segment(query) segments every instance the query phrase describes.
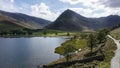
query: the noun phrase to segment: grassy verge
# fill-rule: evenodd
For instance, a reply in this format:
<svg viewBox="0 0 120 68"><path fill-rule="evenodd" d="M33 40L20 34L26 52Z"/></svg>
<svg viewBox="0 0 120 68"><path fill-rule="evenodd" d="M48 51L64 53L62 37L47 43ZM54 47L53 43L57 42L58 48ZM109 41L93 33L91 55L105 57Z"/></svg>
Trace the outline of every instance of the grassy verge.
<svg viewBox="0 0 120 68"><path fill-rule="evenodd" d="M38 36L48 36L52 37L57 36L67 36L68 33L67 32L62 32L52 33L48 33L44 34L41 32L36 32L34 33L33 34L33 35ZM69 33L71 36L75 33L72 32Z"/></svg>
<svg viewBox="0 0 120 68"><path fill-rule="evenodd" d="M120 28L118 28L114 30L109 33L116 39L119 39L120 41Z"/></svg>
<svg viewBox="0 0 120 68"><path fill-rule="evenodd" d="M64 44L56 48L55 50L55 52L63 52L64 47L68 44L74 44L77 51L78 49L80 49L85 51L84 49L86 48L87 45L87 40L86 39L80 39L81 38L71 39L66 41L66 42L63 43ZM75 54L72 56L71 60L80 59L84 57L79 57L82 54L86 52L81 52L79 55L78 54ZM55 64L55 63L66 62L66 59L65 58L61 58L57 60L52 62L49 65ZM78 55L78 56L77 56Z"/></svg>
<svg viewBox="0 0 120 68"><path fill-rule="evenodd" d="M99 67L100 68L110 68L110 64L111 60L113 57L115 53L113 52L116 50L116 46L114 42L112 42L114 41L109 38L107 38L107 41L104 47L103 48L105 55L105 60L101 62L98 63Z"/></svg>
<svg viewBox="0 0 120 68"><path fill-rule="evenodd" d="M111 60L113 57L115 53L113 52L116 50L116 46L113 40L107 37L106 42L103 42L106 44L102 47L101 48L105 56L105 59L102 61L95 61L95 60L91 62L87 63L84 64L83 62L83 64L79 63L77 63L68 67L64 67L67 68L110 68L110 64ZM77 38L73 40L69 40L63 43L64 44L70 43L74 43L76 48L78 49L81 48L82 50L72 56L71 60L76 60L80 59L80 60L85 58L87 56L84 56L90 53L90 49L87 45L87 39L83 39L79 37L80 38ZM115 30L109 33L114 37L118 40L120 36L119 36L118 33L116 33L120 31L119 30ZM65 58L61 58L57 60L50 63L50 65L62 62L66 62ZM94 55L98 55L98 52L96 52L98 49L98 47L94 47L93 49L93 53L97 53ZM118 37L116 38L116 36L117 34ZM87 57L89 57L88 55ZM63 48L63 45L62 46Z"/></svg>

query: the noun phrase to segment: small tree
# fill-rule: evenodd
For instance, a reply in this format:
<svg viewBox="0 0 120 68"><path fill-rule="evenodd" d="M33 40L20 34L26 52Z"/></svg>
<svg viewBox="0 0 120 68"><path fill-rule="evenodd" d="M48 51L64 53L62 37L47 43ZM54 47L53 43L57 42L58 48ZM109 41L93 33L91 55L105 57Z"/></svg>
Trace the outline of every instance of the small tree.
<svg viewBox="0 0 120 68"><path fill-rule="evenodd" d="M58 35L57 31L56 33L55 31L55 35Z"/></svg>
<svg viewBox="0 0 120 68"><path fill-rule="evenodd" d="M46 35L47 33L46 29L45 31L44 29L43 34Z"/></svg>
<svg viewBox="0 0 120 68"><path fill-rule="evenodd" d="M68 31L67 36L70 36L70 33Z"/></svg>
<svg viewBox="0 0 120 68"><path fill-rule="evenodd" d="M64 54L63 54L65 57L67 61L68 63L71 58L72 54L76 49L74 45L70 44L69 44L65 46L64 50Z"/></svg>
<svg viewBox="0 0 120 68"><path fill-rule="evenodd" d="M81 32L80 37L83 39L87 38L88 35L84 33L82 33Z"/></svg>
<svg viewBox="0 0 120 68"><path fill-rule="evenodd" d="M66 58L67 62L70 60L73 53L76 49L76 47L74 45L70 44L62 44L62 45L56 48L55 49L55 53L62 55Z"/></svg>
<svg viewBox="0 0 120 68"><path fill-rule="evenodd" d="M99 31L97 35L98 44L105 42L106 38L107 33L108 35L109 30L105 29L103 29Z"/></svg>
<svg viewBox="0 0 120 68"><path fill-rule="evenodd" d="M96 41L96 36L92 34L90 34L88 38L88 45L90 48L92 54L93 47L97 45L96 44L97 39Z"/></svg>

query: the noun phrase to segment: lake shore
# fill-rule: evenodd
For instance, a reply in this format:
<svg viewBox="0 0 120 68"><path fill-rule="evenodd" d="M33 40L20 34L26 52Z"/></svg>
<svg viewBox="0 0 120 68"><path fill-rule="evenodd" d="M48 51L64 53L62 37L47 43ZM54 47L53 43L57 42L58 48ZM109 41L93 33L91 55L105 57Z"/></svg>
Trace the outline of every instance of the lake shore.
<svg viewBox="0 0 120 68"><path fill-rule="evenodd" d="M45 37L47 38L41 37L33 37L31 38L0 38L0 61L1 65L0 63L0 68L19 68L17 67L22 68L36 68L36 65L41 65L48 64L48 63L53 61L59 58L59 55L58 55L54 53L54 49L62 43L66 41L67 39L60 37Z"/></svg>

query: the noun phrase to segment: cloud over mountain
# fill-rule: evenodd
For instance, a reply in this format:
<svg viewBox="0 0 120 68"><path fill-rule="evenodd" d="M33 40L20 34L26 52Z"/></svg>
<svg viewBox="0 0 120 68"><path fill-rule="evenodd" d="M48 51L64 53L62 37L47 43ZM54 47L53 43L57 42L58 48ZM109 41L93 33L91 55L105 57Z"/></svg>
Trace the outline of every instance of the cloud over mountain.
<svg viewBox="0 0 120 68"><path fill-rule="evenodd" d="M49 5L48 7L45 3L41 2L43 3L32 5L31 4L31 8L32 12L31 10L31 15L43 18L50 20L54 20L59 14L60 13L55 13L51 11Z"/></svg>
<svg viewBox="0 0 120 68"><path fill-rule="evenodd" d="M102 3L108 7L115 8L120 8L120 0L101 0Z"/></svg>
<svg viewBox="0 0 120 68"><path fill-rule="evenodd" d="M80 14L87 17L98 17L107 16L112 14L113 15L118 14L116 15L120 15L120 0L0 0L0 10L8 11L11 12L15 12L27 14L29 15L38 17L53 21L65 10L68 9L70 9L78 13L79 14Z"/></svg>

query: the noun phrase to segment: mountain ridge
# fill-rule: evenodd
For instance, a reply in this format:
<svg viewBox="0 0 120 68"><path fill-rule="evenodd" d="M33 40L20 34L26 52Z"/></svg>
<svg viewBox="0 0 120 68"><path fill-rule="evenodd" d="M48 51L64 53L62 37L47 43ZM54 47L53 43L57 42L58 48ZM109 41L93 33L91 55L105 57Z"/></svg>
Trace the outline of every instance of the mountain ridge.
<svg viewBox="0 0 120 68"><path fill-rule="evenodd" d="M71 31L71 30L75 31L79 31L94 30L98 30L102 28L111 28L119 24L120 24L120 16L116 15L111 15L106 17L94 18L88 18L81 15L73 11L68 9L69 10L64 11L54 22L47 26L46 27L46 28L51 29L62 30Z"/></svg>
<svg viewBox="0 0 120 68"><path fill-rule="evenodd" d="M11 12L2 11L2 10L0 10L0 15L2 16L0 18L2 18L1 21L7 20L6 19L8 20L8 19L11 19L8 21L13 22L13 20L15 21L16 20L16 23L14 22L16 24L20 26L22 26L26 28L29 28L29 29L43 29L44 26L48 25L48 24L50 24L51 22L47 20L45 20L41 18L33 17L25 14L22 14L22 13L11 13ZM6 17L6 19L4 19L4 17ZM3 18L2 18L3 17Z"/></svg>
<svg viewBox="0 0 120 68"><path fill-rule="evenodd" d="M42 18L33 17L25 14L19 13L13 13L0 10L0 23L1 21L3 25L3 22L7 22L7 25L9 21L9 25L11 22L13 26L14 23L14 25L30 29L44 29L44 28L57 30L72 31L83 31L94 30L98 30L104 28L108 28L110 29L114 27L115 26L120 25L120 16L116 15L110 15L105 17L95 18L88 18L81 15L69 9L67 10L65 10L55 21L51 23L50 21L42 19Z"/></svg>

